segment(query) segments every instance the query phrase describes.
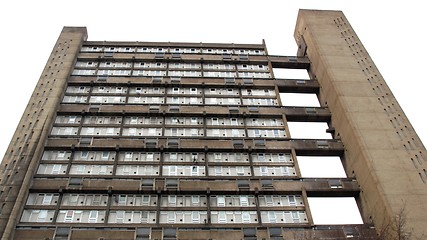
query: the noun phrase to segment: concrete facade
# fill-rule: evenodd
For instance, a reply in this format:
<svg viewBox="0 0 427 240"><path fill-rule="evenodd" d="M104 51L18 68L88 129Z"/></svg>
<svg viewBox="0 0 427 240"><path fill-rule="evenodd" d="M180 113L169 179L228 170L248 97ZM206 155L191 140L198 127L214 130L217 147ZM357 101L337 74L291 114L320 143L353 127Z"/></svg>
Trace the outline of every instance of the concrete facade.
<svg viewBox="0 0 427 240"><path fill-rule="evenodd" d="M49 129L53 122L57 107L62 97L66 82L76 59L77 54L83 42L87 37L87 33L85 28L79 28L69 27L63 29L56 43L39 80L37 86L32 95L10 144L6 152L3 160L0 166L1 175L1 199L2 209L0 217L0 233L3 239L11 239L13 235L16 224L22 211L31 181L32 175L35 171L42 153Z"/></svg>
<svg viewBox="0 0 427 240"><path fill-rule="evenodd" d="M87 41L86 27L64 27L53 50L1 165L0 232L2 239L316 239L377 239L373 226L379 229L404 207L409 226L419 235L425 222L425 191L424 148L354 32L341 12L300 10L294 35L299 45L298 56L268 56L265 44L248 44ZM366 224L319 226L314 224L307 198L320 197L356 197ZM340 156L348 178L302 178L297 156ZM333 139L296 139L291 136L287 123L292 121L327 122ZM279 93L317 93L321 107L289 107L282 104ZM281 79L274 76L273 68L307 69L312 79Z"/></svg>
<svg viewBox="0 0 427 240"><path fill-rule="evenodd" d="M344 164L348 176L354 176L360 184L361 192L358 201L365 222L372 222L379 228L395 221L395 217L403 210L407 221L407 230L412 232L416 236L424 235L427 222L427 192L426 183L427 179L426 170L426 150L369 55L342 12L338 11L328 11L300 10L294 36L300 47L299 55L308 57L311 62L310 74L318 81L321 87L319 97L323 105L328 107L332 113L331 121L336 130L335 134L341 138L346 148Z"/></svg>

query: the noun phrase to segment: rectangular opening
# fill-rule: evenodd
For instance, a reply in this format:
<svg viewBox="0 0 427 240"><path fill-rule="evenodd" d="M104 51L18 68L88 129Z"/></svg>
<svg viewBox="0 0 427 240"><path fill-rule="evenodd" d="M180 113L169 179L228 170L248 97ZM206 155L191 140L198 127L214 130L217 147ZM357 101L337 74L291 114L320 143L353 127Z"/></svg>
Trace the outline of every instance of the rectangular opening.
<svg viewBox="0 0 427 240"><path fill-rule="evenodd" d="M292 138L301 139L332 139L332 135L326 131L330 128L329 127L326 122L288 122L288 126L290 131L290 134Z"/></svg>
<svg viewBox="0 0 427 240"><path fill-rule="evenodd" d="M306 107L320 107L320 104L316 94L312 93L280 93L280 97L282 105L283 106L287 106Z"/></svg>
<svg viewBox="0 0 427 240"><path fill-rule="evenodd" d="M306 69L297 69L279 68L273 68L274 77L280 79L299 79L310 80L310 78Z"/></svg>
<svg viewBox="0 0 427 240"><path fill-rule="evenodd" d="M358 207L356 203L355 198L351 197L309 197L308 200L309 205L313 218L314 224L321 225L331 225L354 224L364 224L360 214Z"/></svg>
<svg viewBox="0 0 427 240"><path fill-rule="evenodd" d="M302 177L305 178L346 178L347 176L344 170L341 160L339 156L297 156L298 165L299 165Z"/></svg>

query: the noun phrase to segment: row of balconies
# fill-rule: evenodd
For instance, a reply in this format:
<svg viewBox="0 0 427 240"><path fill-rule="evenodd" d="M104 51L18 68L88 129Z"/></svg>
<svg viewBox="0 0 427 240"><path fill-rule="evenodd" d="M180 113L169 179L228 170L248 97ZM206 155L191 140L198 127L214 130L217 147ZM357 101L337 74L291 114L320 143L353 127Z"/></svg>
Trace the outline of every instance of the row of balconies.
<svg viewBox="0 0 427 240"><path fill-rule="evenodd" d="M67 115L58 115L55 120L55 126L77 126L81 124L86 125L106 125L111 126L124 124L129 126L144 125L154 126L163 124L168 125L184 127L192 127L204 125L206 122L206 126L229 127L235 127L237 128L246 126L249 127L273 127L283 128L284 122L282 118L235 118L213 117L206 118L200 117L182 117L178 116L174 117L160 117L138 116L104 116L106 115L97 116Z"/></svg>
<svg viewBox="0 0 427 240"><path fill-rule="evenodd" d="M57 223L80 224L84 223L89 224L113 224L117 225L126 224L177 224L196 225L237 224L276 224L295 225L308 224L308 220L305 211L259 211L260 219L256 210L248 211L192 211L143 211L139 210L135 211L113 210L109 210L107 216L107 211L103 210L81 210L69 209L61 210L29 209L25 209L21 218L21 223Z"/></svg>
<svg viewBox="0 0 427 240"><path fill-rule="evenodd" d="M167 210L192 209L206 209L207 205L214 209L219 208L227 208L244 209L258 207L264 207L267 209L286 208L286 210L299 209L304 206L304 201L301 195L215 195L200 195L196 194L190 195L177 195L129 194L115 194L79 193L39 193L30 193L26 202L27 208L38 208L43 207L47 209L58 206L65 208L70 207L83 207L80 209L88 209L85 207L110 207L113 209L131 209L140 208L151 209L159 206Z"/></svg>
<svg viewBox="0 0 427 240"><path fill-rule="evenodd" d="M234 78L238 77L243 78L271 78L272 76L269 72L249 71L242 72L228 71L203 71L205 72L190 70L186 71L170 70L166 71L160 70L132 70L100 69L99 70L93 69L75 69L72 73L73 76L102 76L106 77L111 76L119 76L123 77L130 76L158 77L209 77L230 78Z"/></svg>
<svg viewBox="0 0 427 240"><path fill-rule="evenodd" d="M271 62L273 67L303 69L308 69L310 64L309 60L305 57L283 56L252 55L247 53L235 53L229 52L217 54L205 53L184 53L186 54L179 53L153 52L142 52L136 53L128 52L124 53L116 52L81 52L78 57L79 60L86 61L94 61L101 59L104 61L130 61L134 60L139 61L144 60L161 62L164 61L197 62L224 63L244 63L257 65L260 64L265 64L269 61Z"/></svg>
<svg viewBox="0 0 427 240"><path fill-rule="evenodd" d="M260 55L265 55L264 47L254 48L253 49L247 48L240 49L230 48L230 44L228 47L224 48L201 47L201 46L182 47L178 46L177 47L171 46L127 46L109 46L100 45L96 46L82 46L80 52L107 52L134 53L165 53L204 54L237 54Z"/></svg>
<svg viewBox="0 0 427 240"><path fill-rule="evenodd" d="M100 192L105 191L122 192L139 194L142 192L146 194L153 194L162 193L182 195L188 194L193 195L197 194L201 195L209 193L211 195L230 195L238 193L243 195L264 194L287 195L305 191L308 196L329 196L354 197L359 194L359 187L357 182L352 179L316 179L280 178L276 179L269 177L253 177L249 179L227 178L221 177L221 179L215 178L201 180L193 179L188 179L156 177L141 178L93 177L37 177L33 179L32 191L41 192L45 191L49 192L61 190L62 191L80 193L86 191L93 193L93 191ZM196 180L198 184L194 184Z"/></svg>
<svg viewBox="0 0 427 240"><path fill-rule="evenodd" d="M139 239L143 240L154 239L241 239L245 240L268 239L288 239L305 238L313 236L326 239L361 239L375 239L377 236L374 228L367 225L339 225L323 227L324 226L310 227L302 227L297 229L294 225L289 228L283 227L246 227L238 226L233 228L229 223L227 228L223 227L217 228L209 227L208 229L201 227L194 227L190 228L186 227L179 228L175 227L164 228L160 227L129 227L125 229L112 227L104 228L96 228L88 229L85 227L80 228L75 226L72 229L66 226L55 228L50 228L46 227L42 229L28 227L24 228L17 228L15 236L19 239L27 240L36 238L41 239L60 237L67 239L72 236L72 239L81 239L85 238L96 239L100 238L116 240L121 239Z"/></svg>
<svg viewBox="0 0 427 240"><path fill-rule="evenodd" d="M196 96L204 94L204 95L229 96L234 97L242 95L243 96L260 96L275 97L276 93L274 89L262 88L264 89L253 89L249 88L245 89L233 88L211 88L195 87L191 88L187 87L137 87L117 86L83 86L77 86L73 85L66 88L66 94L82 94L86 95L90 93L91 94L116 95L137 94L136 95L140 94L161 95L165 94L172 95L194 95Z"/></svg>
<svg viewBox="0 0 427 240"><path fill-rule="evenodd" d="M206 128L206 135L204 128L163 128L150 127L140 128L125 128L121 129L120 127L69 127L71 126L63 127L56 126L52 128L51 135L54 136L63 136L67 137L82 136L107 137L159 137L163 136L168 137L177 137L202 138L206 137L217 138L264 138L285 139L287 135L284 129L258 129L228 128Z"/></svg>
<svg viewBox="0 0 427 240"><path fill-rule="evenodd" d="M78 61L94 61L98 60L107 61L159 61L157 62L165 61L194 62L224 63L235 63L233 62L253 64L255 65L262 64L266 64L268 61L268 56L264 55L235 54L231 53L212 54L208 53L184 53L186 54L178 53L156 52L130 52L126 53L120 52L81 52L78 56ZM308 60L305 58L292 57L296 62L300 62L303 64L308 64Z"/></svg>
<svg viewBox="0 0 427 240"><path fill-rule="evenodd" d="M134 85L141 87L141 91L143 94L143 85L148 86L151 88L156 87L160 89L166 85L169 86L186 87L190 88L193 87L200 88L201 85L208 88L228 88L244 88L251 87L255 88L260 87L266 88L270 87L278 86L281 92L302 92L317 93L319 88L319 83L315 80L280 79L264 79L260 80L249 78L231 78L227 80L224 78L202 78L170 77L117 77L113 76L103 77L79 76L71 76L67 82L73 86L77 85L81 86L87 84L87 85L102 86L109 86L116 87L118 84L130 87Z"/></svg>
<svg viewBox="0 0 427 240"><path fill-rule="evenodd" d="M255 97L239 99L241 98L213 97L174 97L152 96L140 97L142 96L128 96L130 97L123 96L99 95L95 96L93 95L89 96L73 95L65 95L61 103L70 104L103 104L120 105L129 104L133 105L148 104L159 104L182 105L215 105L219 104L224 105L231 105L268 106L280 106L276 98L257 98Z"/></svg>
<svg viewBox="0 0 427 240"><path fill-rule="evenodd" d="M296 177L296 172L294 166L275 166L267 165L259 166L255 165L251 167L247 165L235 166L225 166L217 165L213 166L187 165L122 165L92 164L73 164L69 167L68 164L40 164L36 173L38 177L45 176L89 176L93 177L100 176L115 176L119 177L124 176L135 176L140 177L149 176L186 177L190 178L211 177L248 177L252 176L273 177Z"/></svg>
<svg viewBox="0 0 427 240"><path fill-rule="evenodd" d="M179 151L197 152L202 151L240 152L253 151L251 150L264 152L266 149L270 152L278 152L289 151L294 148L297 153L305 155L341 155L344 150L342 142L335 140L319 140L297 139L283 140L253 139L215 139L190 139L168 138L142 138L138 139L110 138L94 138L90 137L72 138L52 138L47 139L46 149L61 149L80 148L84 149L90 146L93 149L130 151L156 151L156 149L170 152Z"/></svg>
<svg viewBox="0 0 427 240"><path fill-rule="evenodd" d="M141 113L151 116L166 116L211 117L218 117L237 118L246 117L250 118L265 117L281 118L284 114L288 121L330 121L331 114L328 108L318 107L277 107L247 106L228 106L214 105L206 106L202 105L198 106L188 105L176 105L156 104L134 105L123 104L119 105L107 104L109 105L99 104L61 104L58 110L59 115L72 114L109 115L116 115L121 116L126 115L141 116Z"/></svg>
<svg viewBox="0 0 427 240"><path fill-rule="evenodd" d="M117 161L120 162L159 163L160 161L167 162L198 163L202 163L206 161L213 163L238 164L247 164L251 162L255 164L275 163L280 164L291 163L294 161L289 153L253 153L249 154L244 152L180 152L152 152L130 151L123 151L119 152L111 151L92 151L48 150L43 153L41 161L45 163L62 163L71 161L76 162L100 162L109 163Z"/></svg>
<svg viewBox="0 0 427 240"><path fill-rule="evenodd" d="M115 61L78 61L75 65L76 69L137 69L156 69L187 70L216 70L220 71L224 70L233 71L237 70L244 71L269 71L268 65L260 64L256 65L252 64L215 64L211 63L207 64L197 63L186 63L172 62L168 63L164 62L149 62Z"/></svg>

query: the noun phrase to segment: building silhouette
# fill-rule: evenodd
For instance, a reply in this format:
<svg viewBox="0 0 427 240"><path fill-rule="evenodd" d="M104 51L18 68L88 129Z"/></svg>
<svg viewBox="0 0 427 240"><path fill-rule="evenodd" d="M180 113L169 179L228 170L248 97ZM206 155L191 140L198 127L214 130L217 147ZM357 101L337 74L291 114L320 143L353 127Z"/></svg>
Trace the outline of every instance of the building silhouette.
<svg viewBox="0 0 427 240"><path fill-rule="evenodd" d="M427 222L427 190L426 153L423 145L370 57L341 11L300 10L295 31L298 48L297 56L269 56L265 43L254 44L88 41L85 27L64 27L57 41L1 164L0 233L3 239L311 239L317 238L342 239L375 239L385 226L394 226L395 217L403 212L407 230L420 237ZM320 226L314 224L306 198L319 197L355 197L365 224ZM302 178L297 156L340 156L348 178ZM293 139L287 123L294 122L326 122L332 139ZM280 93L316 93L321 107L294 107L282 105ZM306 69L311 80L274 78L275 68Z"/></svg>

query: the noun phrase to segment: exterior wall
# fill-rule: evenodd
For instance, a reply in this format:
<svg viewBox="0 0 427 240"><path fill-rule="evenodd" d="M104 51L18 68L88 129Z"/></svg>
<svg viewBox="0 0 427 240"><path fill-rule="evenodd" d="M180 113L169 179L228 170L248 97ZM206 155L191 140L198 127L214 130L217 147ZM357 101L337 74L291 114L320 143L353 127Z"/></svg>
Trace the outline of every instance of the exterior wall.
<svg viewBox="0 0 427 240"><path fill-rule="evenodd" d="M73 66L82 43L87 39L86 28L64 27L55 45L44 70L33 93L5 155L0 167L1 177L0 187L2 192L1 196L0 233L3 239L11 239L12 233L16 223L19 219L19 215L25 202L32 176L37 168L37 164L41 156L48 132L53 122L57 107L62 97L64 88L68 77Z"/></svg>
<svg viewBox="0 0 427 240"><path fill-rule="evenodd" d="M280 92L299 92L318 93L319 85L316 80L300 81L273 78L272 67L306 69L310 67L307 57L268 56L265 44L150 43L142 42L88 42L86 29L65 27L61 34L26 110L2 165L1 221L2 239L32 239L36 238L73 239L89 238L128 239L189 239L193 238L214 239L274 239L288 237L291 228L301 231L293 235L311 235L314 231L317 237L346 237L356 232L362 237L362 232L370 233L366 225L330 227L326 230L315 228L307 202L307 196L357 196L359 191L358 183L351 178L333 179L302 179L296 159L297 154L342 156L345 148L339 139L291 139L286 121L329 121L331 116L328 108L283 107L280 101Z"/></svg>
<svg viewBox="0 0 427 240"><path fill-rule="evenodd" d="M393 221L394 217L404 208L408 230L419 236L424 232L427 224L427 176L425 171L427 158L426 150L364 47L342 12L334 11L300 10L295 31L295 39L300 47L299 56L307 55L311 62L310 75L320 83L320 98L322 105L329 107L332 117L332 123L336 130L335 136L341 138L346 148L344 166L348 176L355 176L362 188L358 202L365 222L373 222L377 228Z"/></svg>

